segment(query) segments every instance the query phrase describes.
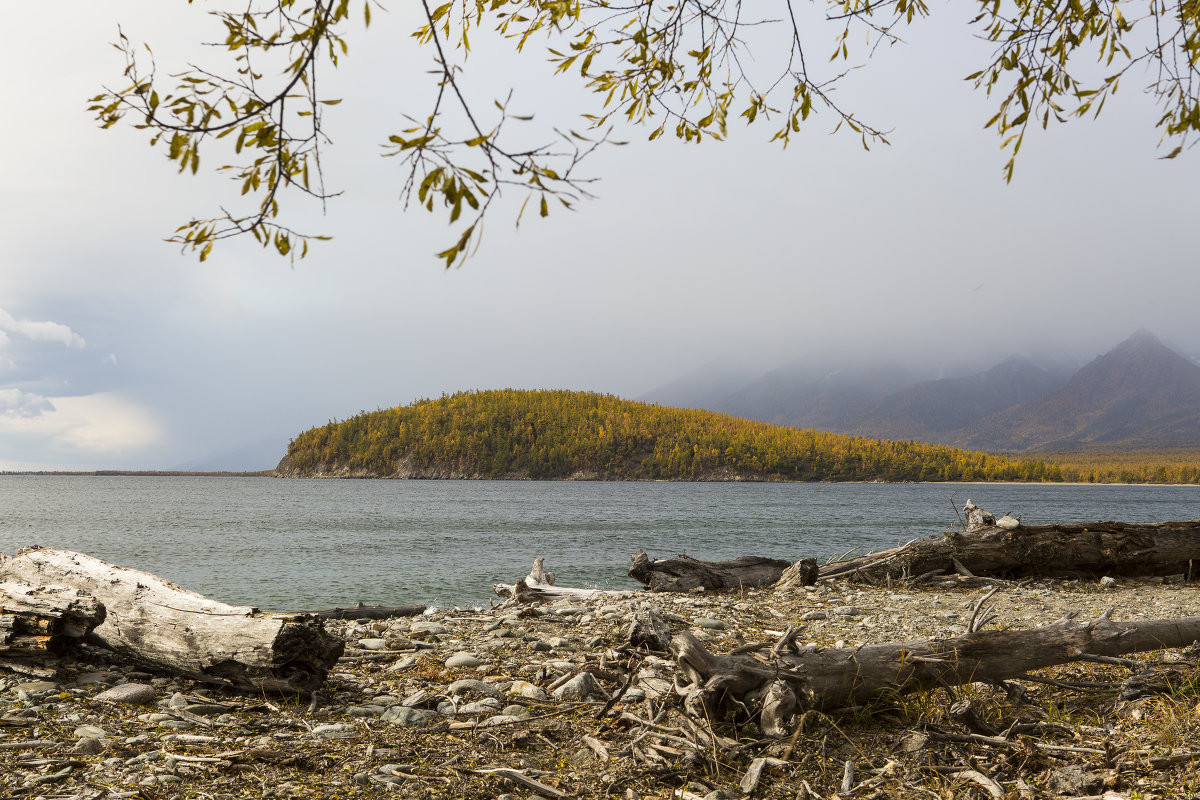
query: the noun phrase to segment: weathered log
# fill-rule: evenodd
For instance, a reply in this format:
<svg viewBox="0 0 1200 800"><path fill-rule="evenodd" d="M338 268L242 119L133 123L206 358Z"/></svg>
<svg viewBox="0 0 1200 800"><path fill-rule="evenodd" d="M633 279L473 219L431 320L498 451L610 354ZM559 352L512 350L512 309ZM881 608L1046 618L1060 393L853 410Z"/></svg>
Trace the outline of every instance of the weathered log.
<svg viewBox="0 0 1200 800"><path fill-rule="evenodd" d="M66 653L104 620L105 607L94 598L73 588L57 586L32 586L22 583L0 582L0 667L26 674L44 677L54 675L56 658Z"/></svg>
<svg viewBox="0 0 1200 800"><path fill-rule="evenodd" d="M715 715L739 704L759 710L762 730L776 736L786 729L786 717L792 713L857 705L884 696L976 682L995 683L1022 677L1030 671L1093 656L1112 656L1186 646L1200 639L1200 617L1116 622L1104 616L1088 622L1064 621L1036 629L975 632L953 638L886 643L853 648L825 648L812 646L765 661L745 654L719 655L711 653L694 637L684 631L673 636L671 647L687 685L687 707L693 714ZM774 696L774 709L762 700Z"/></svg>
<svg viewBox="0 0 1200 800"><path fill-rule="evenodd" d="M1027 526L1023 525L1011 530L991 525L963 532L951 531L939 537L914 541L902 546L858 557L822 565L819 578L859 580L875 583L963 571L979 577L1020 578L1038 576L1076 577L1085 576L1163 576L1177 574L1200 578L1200 520L1155 523L1099 522Z"/></svg>
<svg viewBox="0 0 1200 800"><path fill-rule="evenodd" d="M653 560L640 548L632 557L628 575L646 585L650 591L687 592L695 589L714 590L753 588L773 585L791 565L789 561L752 556L745 556L726 562L706 562L683 555L670 559Z"/></svg>
<svg viewBox="0 0 1200 800"><path fill-rule="evenodd" d="M295 616L311 616L323 619L354 620L375 620L416 616L422 615L428 607L420 604L415 604L399 606L366 606L361 604L352 607L303 612L290 612Z"/></svg>
<svg viewBox="0 0 1200 800"><path fill-rule="evenodd" d="M554 586L555 574L544 569L544 557L537 557L528 575L512 584L493 584L493 592L498 596L511 602L522 603L532 603L558 599L571 598L583 600L596 598L602 596L624 597L634 594L629 590L606 590Z"/></svg>
<svg viewBox="0 0 1200 800"><path fill-rule="evenodd" d="M35 546L23 549L14 556L0 556L0 580L71 586L99 600L107 611L104 621L93 630L91 638L127 659L155 671L165 671L208 682L225 684L252 691L309 692L318 689L344 649L344 643L324 630L323 623L315 617L264 613L249 607L237 607L214 601L151 574L110 564L87 555Z"/></svg>
<svg viewBox="0 0 1200 800"><path fill-rule="evenodd" d="M74 643L80 641L104 620L106 611L104 606L93 597L75 588L62 586L35 586L17 582L7 581L0 584L0 653L7 653L9 648L24 650L40 650L49 654L61 655ZM29 640L38 640L35 647Z"/></svg>
<svg viewBox="0 0 1200 800"><path fill-rule="evenodd" d="M797 562L786 569L773 586L777 589L794 589L814 585L819 577L819 568L815 559L809 558Z"/></svg>

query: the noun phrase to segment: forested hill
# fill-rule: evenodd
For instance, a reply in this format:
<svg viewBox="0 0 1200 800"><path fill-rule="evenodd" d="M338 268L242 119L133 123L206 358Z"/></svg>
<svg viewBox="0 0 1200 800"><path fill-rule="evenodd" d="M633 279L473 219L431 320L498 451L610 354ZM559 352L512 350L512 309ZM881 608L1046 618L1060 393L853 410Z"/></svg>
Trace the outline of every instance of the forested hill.
<svg viewBox="0 0 1200 800"><path fill-rule="evenodd" d="M1020 462L939 445L874 440L759 423L706 411L659 407L592 392L504 390L462 393L366 414L306 431L293 440L276 473L282 476L544 479L669 480L903 481L984 480L1062 480L1061 469L1043 462Z"/></svg>

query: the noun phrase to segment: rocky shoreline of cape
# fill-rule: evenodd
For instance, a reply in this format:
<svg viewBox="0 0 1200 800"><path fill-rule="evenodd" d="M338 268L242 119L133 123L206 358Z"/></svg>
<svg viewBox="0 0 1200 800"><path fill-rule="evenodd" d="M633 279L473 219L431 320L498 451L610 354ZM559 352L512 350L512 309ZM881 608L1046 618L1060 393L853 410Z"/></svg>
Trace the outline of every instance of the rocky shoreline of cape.
<svg viewBox="0 0 1200 800"><path fill-rule="evenodd" d="M327 622L327 627L346 641L346 650L320 691L309 696L254 696L140 669L85 645L49 681L0 676L0 747L8 796L100 800L107 797L204 798L412 797L424 800L546 798L729 800L733 798L990 796L1017 797L1155 797L1195 790L1199 702L1194 682L1140 694L1129 687L1133 662L1066 664L1005 689L977 684L834 712L809 712L784 740L764 738L753 724L713 720L708 731L691 731L679 715L678 668L668 656L632 653L627 646L632 617L651 606L674 631L687 631L715 652L731 652L799 625L798 643L852 649L874 642L964 635L984 592L978 589L900 589L824 583L785 591L758 589L717 594L602 596L488 610L453 608L404 619ZM989 599L996 628L1033 629L1075 614L1127 620L1200 615L1200 598L1194 585L1165 583L1159 578L1095 581L1029 580L1003 585ZM1137 659L1171 664L1196 678L1196 652L1149 653Z"/></svg>

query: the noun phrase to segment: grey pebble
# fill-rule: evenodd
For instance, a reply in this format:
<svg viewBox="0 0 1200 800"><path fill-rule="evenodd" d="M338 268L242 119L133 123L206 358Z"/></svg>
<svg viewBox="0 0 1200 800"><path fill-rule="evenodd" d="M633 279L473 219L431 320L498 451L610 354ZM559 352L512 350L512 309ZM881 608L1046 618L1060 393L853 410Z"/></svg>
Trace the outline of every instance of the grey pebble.
<svg viewBox="0 0 1200 800"><path fill-rule="evenodd" d="M320 725L312 729L312 733L319 738L327 739L348 738L354 736L357 731L353 725L342 723L336 723L334 724Z"/></svg>
<svg viewBox="0 0 1200 800"><path fill-rule="evenodd" d="M96 755L104 751L105 747L103 743L98 738L88 737L83 737L75 746L70 749L70 753L78 755Z"/></svg>
<svg viewBox="0 0 1200 800"><path fill-rule="evenodd" d="M462 679L451 683L446 692L452 696L456 696L472 692L495 698L501 697L501 692L493 685L480 680L470 679Z"/></svg>
<svg viewBox="0 0 1200 800"><path fill-rule="evenodd" d="M372 704L365 704L357 706L351 706L346 709L346 713L350 716L356 718L369 718L382 716L386 709L384 706Z"/></svg>
<svg viewBox="0 0 1200 800"><path fill-rule="evenodd" d="M694 620L694 624L699 627L714 630L723 630L727 628L727 624L723 621L707 617L699 617Z"/></svg>
<svg viewBox="0 0 1200 800"><path fill-rule="evenodd" d="M425 727L430 720L438 716L437 712L400 706L388 708L381 717L382 721L391 723L403 727Z"/></svg>
<svg viewBox="0 0 1200 800"><path fill-rule="evenodd" d="M446 659L445 664L446 668L466 668L475 667L480 665L484 662L476 655L468 652L458 652Z"/></svg>
<svg viewBox="0 0 1200 800"><path fill-rule="evenodd" d="M553 696L557 699L571 701L587 700L595 691L596 685L594 676L589 672L583 672L553 691Z"/></svg>
<svg viewBox="0 0 1200 800"><path fill-rule="evenodd" d="M135 705L152 703L155 699L156 695L154 687L144 683L126 683L108 689L97 695L95 699L109 702L131 704Z"/></svg>
<svg viewBox="0 0 1200 800"><path fill-rule="evenodd" d="M469 715L492 714L501 710L501 702L497 699L488 697L476 702L464 704L457 709L457 714L471 716Z"/></svg>
<svg viewBox="0 0 1200 800"><path fill-rule="evenodd" d="M105 738L109 736L108 732L99 727L90 725L84 725L75 729L74 734L77 738L97 738L95 739Z"/></svg>

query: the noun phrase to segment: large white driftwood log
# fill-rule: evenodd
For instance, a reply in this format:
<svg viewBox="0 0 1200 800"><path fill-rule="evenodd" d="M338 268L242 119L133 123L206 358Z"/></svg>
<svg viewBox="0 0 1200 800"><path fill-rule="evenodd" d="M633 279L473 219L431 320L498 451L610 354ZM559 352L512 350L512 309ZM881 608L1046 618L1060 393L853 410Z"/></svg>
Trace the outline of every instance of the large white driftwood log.
<svg viewBox="0 0 1200 800"><path fill-rule="evenodd" d="M103 622L91 632L100 643L131 661L157 671L167 671L200 680L256 691L309 692L319 688L344 648L343 641L326 632L321 621L313 617L263 613L254 608L231 606L205 597L149 573L113 565L84 554L35 546L26 548L11 557L0 554L0 581L14 581L32 585L65 585L80 590L102 603L107 613Z"/></svg>

